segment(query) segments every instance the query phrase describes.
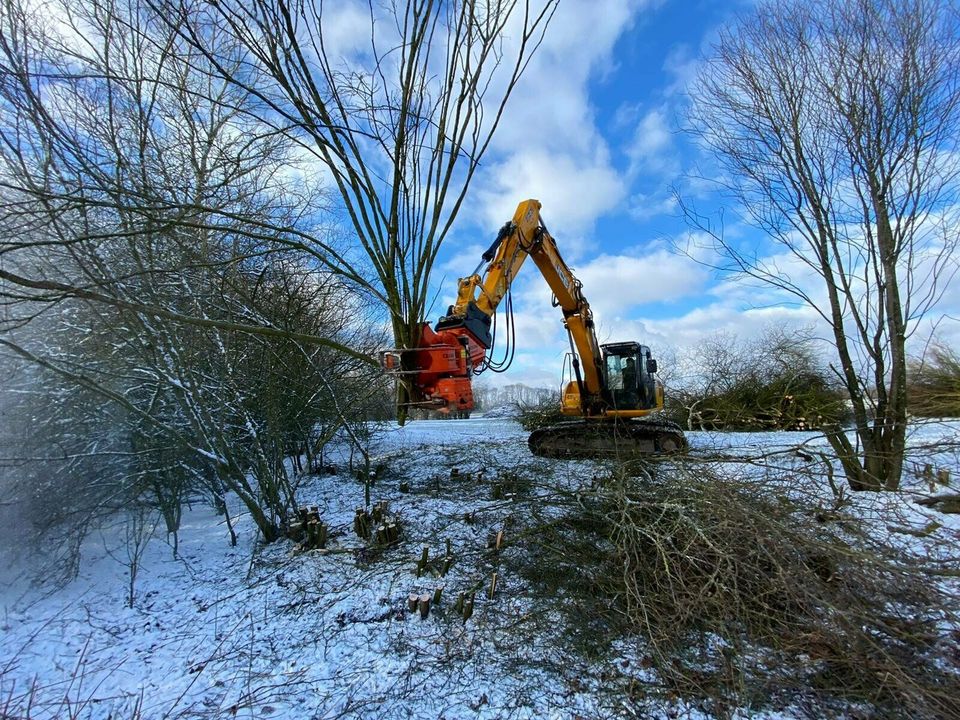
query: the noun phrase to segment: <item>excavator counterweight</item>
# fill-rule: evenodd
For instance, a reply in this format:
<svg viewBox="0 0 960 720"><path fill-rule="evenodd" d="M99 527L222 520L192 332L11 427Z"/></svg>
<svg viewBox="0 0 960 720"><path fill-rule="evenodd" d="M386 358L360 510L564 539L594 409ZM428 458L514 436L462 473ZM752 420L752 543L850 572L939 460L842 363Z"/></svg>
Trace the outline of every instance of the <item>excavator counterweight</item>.
<svg viewBox="0 0 960 720"><path fill-rule="evenodd" d="M560 308L573 353L571 378L561 393L561 413L582 419L537 430L528 439L532 453L546 457L631 457L678 452L686 449L685 437L677 424L649 417L663 409L663 387L656 378L657 364L648 348L633 341L598 345L592 311L582 291L582 285L563 260L540 215L540 202L531 199L520 203L512 220L503 226L474 273L459 280L457 301L434 326L423 323L417 347L386 351L382 357L384 368L407 386L410 405L444 412L468 412L474 408L472 377L486 366L494 343L490 327L498 305L508 293L525 259L531 258L554 294L554 304ZM486 264L483 276L477 273Z"/></svg>

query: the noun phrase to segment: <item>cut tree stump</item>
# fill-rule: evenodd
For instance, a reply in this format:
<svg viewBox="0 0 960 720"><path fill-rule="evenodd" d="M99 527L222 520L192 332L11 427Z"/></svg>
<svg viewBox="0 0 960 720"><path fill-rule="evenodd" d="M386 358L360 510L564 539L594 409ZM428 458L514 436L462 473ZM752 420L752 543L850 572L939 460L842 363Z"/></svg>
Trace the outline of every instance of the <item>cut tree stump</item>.
<svg viewBox="0 0 960 720"><path fill-rule="evenodd" d="M425 593L419 596L419 610L421 619L426 619L429 615L431 603L431 596L429 593Z"/></svg>

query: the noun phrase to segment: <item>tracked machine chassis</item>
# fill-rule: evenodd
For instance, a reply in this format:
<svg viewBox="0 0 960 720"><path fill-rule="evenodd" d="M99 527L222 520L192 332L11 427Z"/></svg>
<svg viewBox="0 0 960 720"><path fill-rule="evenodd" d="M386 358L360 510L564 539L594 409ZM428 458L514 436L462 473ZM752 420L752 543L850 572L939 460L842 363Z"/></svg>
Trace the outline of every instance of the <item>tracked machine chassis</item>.
<svg viewBox="0 0 960 720"><path fill-rule="evenodd" d="M684 452L687 448L687 442L680 426L670 421L656 420L619 420L586 420L561 423L534 431L529 437L528 444L532 454L542 457L565 459L592 459L601 458L626 460L659 455L666 455Z"/></svg>

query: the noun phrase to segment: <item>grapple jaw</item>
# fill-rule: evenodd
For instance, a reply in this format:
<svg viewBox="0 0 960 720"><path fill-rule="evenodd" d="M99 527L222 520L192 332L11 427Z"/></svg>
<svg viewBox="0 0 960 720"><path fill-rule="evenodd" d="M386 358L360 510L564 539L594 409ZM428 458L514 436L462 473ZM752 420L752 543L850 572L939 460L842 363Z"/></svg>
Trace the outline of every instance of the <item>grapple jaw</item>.
<svg viewBox="0 0 960 720"><path fill-rule="evenodd" d="M412 407L421 407L445 413L452 411L470 411L475 406L472 388L472 378L474 370L483 360L486 348L466 326L450 327L435 332L428 323L423 323L416 347L386 350L381 353L381 365L385 371L407 385L409 390L409 401L403 404Z"/></svg>

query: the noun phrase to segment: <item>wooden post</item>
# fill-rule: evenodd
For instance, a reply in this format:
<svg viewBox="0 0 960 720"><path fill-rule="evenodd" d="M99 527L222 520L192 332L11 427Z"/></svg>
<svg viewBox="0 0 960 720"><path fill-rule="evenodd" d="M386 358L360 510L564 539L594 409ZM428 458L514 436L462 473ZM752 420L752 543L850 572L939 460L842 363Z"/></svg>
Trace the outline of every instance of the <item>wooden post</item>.
<svg viewBox="0 0 960 720"><path fill-rule="evenodd" d="M416 611L418 606L419 600L419 595L415 593L410 593L408 596L408 610L412 613Z"/></svg>
<svg viewBox="0 0 960 720"><path fill-rule="evenodd" d="M424 593L419 598L419 610L421 619L426 619L428 616L430 611L431 597L429 593Z"/></svg>
<svg viewBox="0 0 960 720"><path fill-rule="evenodd" d="M444 586L441 585L436 588L433 595L433 602L434 606L439 605L441 599Z"/></svg>
<svg viewBox="0 0 960 720"><path fill-rule="evenodd" d="M471 593L465 600L463 610L463 618L465 622L472 616L474 608L474 593Z"/></svg>
<svg viewBox="0 0 960 720"><path fill-rule="evenodd" d="M497 581L498 577L496 571L492 575L489 589L488 594L489 599L494 600L497 585Z"/></svg>

